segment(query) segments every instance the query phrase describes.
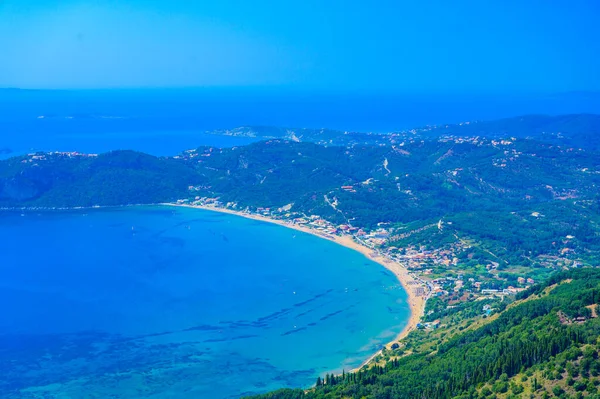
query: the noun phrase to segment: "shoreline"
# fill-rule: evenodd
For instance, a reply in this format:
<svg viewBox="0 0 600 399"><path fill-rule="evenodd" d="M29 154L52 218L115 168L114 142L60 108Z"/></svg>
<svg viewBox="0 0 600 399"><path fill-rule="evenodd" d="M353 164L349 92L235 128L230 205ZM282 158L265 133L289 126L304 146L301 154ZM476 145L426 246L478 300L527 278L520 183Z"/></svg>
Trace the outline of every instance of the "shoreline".
<svg viewBox="0 0 600 399"><path fill-rule="evenodd" d="M392 344L405 338L410 332L414 330L424 314L426 299L425 297L416 295L414 288L420 284L409 273L407 269L401 264L389 259L370 248L355 241L352 236L347 235L341 236L334 236L318 232L311 228L277 219L273 219L265 216L238 211L230 209L211 206L201 205L167 203L163 203L159 205L206 210L228 214L264 222L271 223L306 233L324 239L331 241L360 253L368 259L378 263L393 273L407 294L407 301L409 306L410 314L407 324L403 329L392 341L388 342L385 346L389 349ZM371 362L375 358L383 352L379 350L362 363L360 366L350 371L351 373L359 370Z"/></svg>
<svg viewBox="0 0 600 399"><path fill-rule="evenodd" d="M407 294L407 302L409 306L410 315L407 323L400 333L384 346L389 349L393 343L401 340L414 330L424 315L426 297L416 295L414 288L420 286L420 282L410 275L408 271L403 265L384 256L372 249L355 241L351 235L336 236L323 233L312 228L261 215L213 206L171 203L167 203L137 204L98 206L60 207L1 207L0 211L37 211L41 212L48 211L72 211L91 210L143 206L166 206L198 209L229 214L263 222L275 224L331 241L360 253L368 259L374 261L393 273ZM357 367L348 372L356 372L372 362L378 356L383 352L381 348Z"/></svg>

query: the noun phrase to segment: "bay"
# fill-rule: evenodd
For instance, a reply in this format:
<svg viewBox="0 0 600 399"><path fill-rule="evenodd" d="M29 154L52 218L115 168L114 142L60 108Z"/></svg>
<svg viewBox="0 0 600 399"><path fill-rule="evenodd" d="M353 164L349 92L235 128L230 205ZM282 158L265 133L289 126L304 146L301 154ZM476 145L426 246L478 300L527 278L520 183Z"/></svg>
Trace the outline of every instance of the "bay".
<svg viewBox="0 0 600 399"><path fill-rule="evenodd" d="M0 217L0 304L0 396L7 398L232 398L288 386L309 386L323 373L353 369L400 332L410 316L405 292L391 272L354 251L317 237L268 223L203 210L160 207L129 207L114 209L55 212L3 213Z"/></svg>

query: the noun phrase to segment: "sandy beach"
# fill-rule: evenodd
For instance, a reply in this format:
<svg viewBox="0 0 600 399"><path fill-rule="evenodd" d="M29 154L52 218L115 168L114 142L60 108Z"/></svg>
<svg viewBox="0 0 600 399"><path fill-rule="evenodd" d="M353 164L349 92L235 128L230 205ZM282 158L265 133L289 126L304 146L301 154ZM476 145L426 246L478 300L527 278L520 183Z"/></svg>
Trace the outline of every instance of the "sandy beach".
<svg viewBox="0 0 600 399"><path fill-rule="evenodd" d="M308 227L259 215L222 208L198 205L166 203L162 205L181 207L200 209L230 214L243 217L250 219L276 224L320 237L334 242L359 252L369 259L379 263L394 274L407 293L410 312L410 316L407 324L403 330L386 346L390 347L395 342L404 338L413 330L414 330L424 314L425 304L426 300L425 297L416 295L415 288L421 285L408 272L408 270L402 265L378 254L370 248L357 242L349 235L339 236L328 235ZM362 364L358 369L367 364L381 352L379 351Z"/></svg>

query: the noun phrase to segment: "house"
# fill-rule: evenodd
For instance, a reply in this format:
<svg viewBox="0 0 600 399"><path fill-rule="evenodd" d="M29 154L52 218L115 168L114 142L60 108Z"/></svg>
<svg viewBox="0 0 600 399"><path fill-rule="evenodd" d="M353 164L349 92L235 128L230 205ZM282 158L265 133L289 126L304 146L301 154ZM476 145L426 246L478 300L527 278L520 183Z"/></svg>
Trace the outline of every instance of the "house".
<svg viewBox="0 0 600 399"><path fill-rule="evenodd" d="M517 293L525 290L525 288L516 288L512 286L507 287L509 288L503 290L503 293L506 294L517 294Z"/></svg>

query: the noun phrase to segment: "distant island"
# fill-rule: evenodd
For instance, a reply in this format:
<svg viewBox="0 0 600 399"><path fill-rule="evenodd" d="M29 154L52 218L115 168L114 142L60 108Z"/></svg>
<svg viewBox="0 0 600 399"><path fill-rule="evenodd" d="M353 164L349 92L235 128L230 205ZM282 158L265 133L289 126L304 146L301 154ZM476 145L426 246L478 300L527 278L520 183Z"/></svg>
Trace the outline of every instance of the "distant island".
<svg viewBox="0 0 600 399"><path fill-rule="evenodd" d="M270 128L242 128L212 133L226 135L252 135L265 140L234 148L199 147L172 157L158 157L131 151L117 151L101 154L69 152L33 153L0 161L0 206L4 209L54 209L164 203L224 211L300 229L357 249L394 271L409 292L414 317L407 330L374 358L360 378L368 378L373 387L382 382L373 375L386 375L401 367L401 359L424 350L459 354L450 338L433 338L440 327L450 335L480 346L486 328L498 333L521 318L519 310L503 313L508 303L532 297L542 282L557 272L600 264L600 116L584 114L559 116L529 116L493 121L417 128L388 134L339 132L332 130ZM356 375L318 379L314 398L339 397L336 386L356 386ZM457 397L466 385L453 373L438 392L427 387L428 397ZM565 319L573 324L579 316L589 320L592 314L580 308L597 302L595 297L564 309ZM510 379L531 363L525 359L511 360L515 366L495 376L508 386ZM594 279L596 274L563 274L560 281ZM287 391L268 398L300 398L306 395L301 391ZM490 379L497 368L491 368L473 377L482 383ZM506 325L484 323L482 317L508 320ZM578 284L569 295L585 291ZM565 304L558 296L547 303ZM551 343L562 351L566 342ZM514 309L525 309L530 305L524 303ZM458 334L467 328L467 336Z"/></svg>
<svg viewBox="0 0 600 399"><path fill-rule="evenodd" d="M490 121L466 121L461 123L423 126L404 130L384 133L370 133L329 129L289 128L266 126L247 126L230 129L212 130L205 132L209 134L237 137L248 137L264 139L284 139L294 141L312 142L324 145L389 145L398 144L406 140L421 138L426 139L436 139L442 137L469 137L504 138L508 137L523 138L578 147L583 146L588 149L600 150L600 116L592 114L573 114L556 116L538 115L527 115Z"/></svg>

